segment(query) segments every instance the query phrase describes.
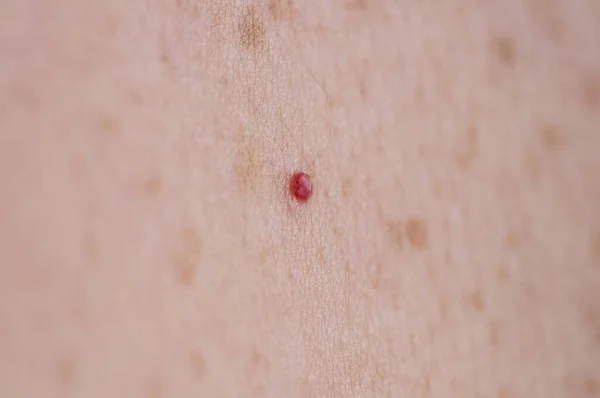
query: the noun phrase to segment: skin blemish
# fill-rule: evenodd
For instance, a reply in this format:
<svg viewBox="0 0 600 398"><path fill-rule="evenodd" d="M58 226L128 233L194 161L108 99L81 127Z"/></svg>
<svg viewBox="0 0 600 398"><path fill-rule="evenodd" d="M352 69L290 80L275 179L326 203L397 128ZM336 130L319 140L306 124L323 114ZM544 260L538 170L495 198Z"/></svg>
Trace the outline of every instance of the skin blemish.
<svg viewBox="0 0 600 398"><path fill-rule="evenodd" d="M297 172L290 178L290 192L294 198L300 202L305 202L311 197L312 193L312 184L311 179L309 175L303 172Z"/></svg>

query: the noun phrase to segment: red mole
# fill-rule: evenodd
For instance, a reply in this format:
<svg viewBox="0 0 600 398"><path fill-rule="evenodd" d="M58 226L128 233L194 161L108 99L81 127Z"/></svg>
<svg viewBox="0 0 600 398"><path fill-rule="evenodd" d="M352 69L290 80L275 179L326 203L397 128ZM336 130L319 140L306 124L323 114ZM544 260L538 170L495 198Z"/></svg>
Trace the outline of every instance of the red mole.
<svg viewBox="0 0 600 398"><path fill-rule="evenodd" d="M311 179L309 175L303 172L297 172L293 174L290 180L290 191L292 195L300 202L305 202L309 199L312 194L312 186Z"/></svg>

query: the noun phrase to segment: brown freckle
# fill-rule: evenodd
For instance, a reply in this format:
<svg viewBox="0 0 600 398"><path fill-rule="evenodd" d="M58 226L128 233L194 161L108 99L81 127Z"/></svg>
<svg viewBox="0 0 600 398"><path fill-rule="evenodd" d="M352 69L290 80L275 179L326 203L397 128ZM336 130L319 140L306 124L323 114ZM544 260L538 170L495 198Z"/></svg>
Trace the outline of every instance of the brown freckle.
<svg viewBox="0 0 600 398"><path fill-rule="evenodd" d="M501 387L497 392L497 398L508 398L509 396L508 389L505 387Z"/></svg>
<svg viewBox="0 0 600 398"><path fill-rule="evenodd" d="M540 133L541 139L545 146L549 149L553 150L561 147L564 145L565 141L564 135L562 133L556 126L548 124L544 124L540 129Z"/></svg>
<svg viewBox="0 0 600 398"><path fill-rule="evenodd" d="M139 92L135 91L131 91L129 94L129 98L134 105L139 107L140 106L143 104L143 98L141 94Z"/></svg>
<svg viewBox="0 0 600 398"><path fill-rule="evenodd" d="M261 352L259 352L257 348L254 348L251 355L250 362L252 366L252 369L256 371L260 369L266 370L266 371L270 370L271 364L270 366L270 361L266 358L264 356Z"/></svg>
<svg viewBox="0 0 600 398"><path fill-rule="evenodd" d="M539 183L541 176L541 170L540 161L538 156L532 149L527 149L524 153L524 166L531 183L535 184Z"/></svg>
<svg viewBox="0 0 600 398"><path fill-rule="evenodd" d="M505 237L505 242L507 247L512 249L516 249L522 247L524 243L528 240L528 233L524 230L513 230L508 231Z"/></svg>
<svg viewBox="0 0 600 398"><path fill-rule="evenodd" d="M424 220L414 219L409 219L406 223L406 234L410 243L412 244L412 246L418 249L425 249L428 245L428 228L426 223Z"/></svg>
<svg viewBox="0 0 600 398"><path fill-rule="evenodd" d="M366 0L349 0L346 4L346 8L350 10L360 11L362 12L366 11L368 5L368 1Z"/></svg>
<svg viewBox="0 0 600 398"><path fill-rule="evenodd" d="M448 316L448 301L447 297L443 296L441 298L440 296L438 303L440 320L441 319L443 323L447 320Z"/></svg>
<svg viewBox="0 0 600 398"><path fill-rule="evenodd" d="M388 228L388 232L391 238L393 243L399 251L403 246L403 226L402 222L390 222L387 224Z"/></svg>
<svg viewBox="0 0 600 398"><path fill-rule="evenodd" d="M100 115L97 122L98 131L102 133L107 133L111 135L117 133L120 128L119 121L113 115Z"/></svg>
<svg viewBox="0 0 600 398"><path fill-rule="evenodd" d="M98 258L99 252L97 243L96 238L90 230L84 235L84 252L87 259L90 263L95 262Z"/></svg>
<svg viewBox="0 0 600 398"><path fill-rule="evenodd" d="M581 100L584 106L588 109L594 111L600 104L600 76L588 75L583 78L581 82L580 90L581 94Z"/></svg>
<svg viewBox="0 0 600 398"><path fill-rule="evenodd" d="M76 377L77 369L77 363L74 357L70 356L65 356L59 360L57 367L57 375L58 379L63 387L70 387L74 382Z"/></svg>
<svg viewBox="0 0 600 398"><path fill-rule="evenodd" d="M266 265L267 263L267 262L271 256L271 250L267 248L263 248L260 250L259 257L260 261L262 265Z"/></svg>
<svg viewBox="0 0 600 398"><path fill-rule="evenodd" d="M508 271L505 266L500 266L496 273L497 280L500 282L507 282L510 278L509 272Z"/></svg>
<svg viewBox="0 0 600 398"><path fill-rule="evenodd" d="M516 58L516 46L514 38L504 36L502 37L495 37L491 39L491 48L493 53L498 60L506 67L511 68L515 66Z"/></svg>
<svg viewBox="0 0 600 398"><path fill-rule="evenodd" d="M499 345L499 326L497 322L493 321L491 321L489 327L489 341L491 346L496 347Z"/></svg>
<svg viewBox="0 0 600 398"><path fill-rule="evenodd" d="M598 386L596 381L595 380L591 378L587 378L584 383L584 388L589 397L597 397L598 389L599 391Z"/></svg>
<svg viewBox="0 0 600 398"><path fill-rule="evenodd" d="M148 383L147 387L147 397L150 398L161 398L165 395L163 394L164 390L164 384L161 378L157 376L156 377L152 377Z"/></svg>
<svg viewBox="0 0 600 398"><path fill-rule="evenodd" d="M254 6L249 6L243 11L239 25L239 31L240 43L245 49L255 51L264 49L266 45L266 31L260 14Z"/></svg>
<svg viewBox="0 0 600 398"><path fill-rule="evenodd" d="M380 261L376 262L375 267L374 275L372 279L372 286L374 289L378 289L381 281L381 277L383 265Z"/></svg>
<svg viewBox="0 0 600 398"><path fill-rule="evenodd" d="M155 176L150 177L144 184L144 190L147 195L152 197L157 195L161 192L162 188L162 182L161 178L155 175Z"/></svg>
<svg viewBox="0 0 600 398"><path fill-rule="evenodd" d="M475 310L475 311L479 313L483 312L486 306L484 294L481 289L477 289L469 295L469 301L471 305Z"/></svg>
<svg viewBox="0 0 600 398"><path fill-rule="evenodd" d="M295 8L293 0L269 0L268 7L270 13L272 17L275 21L290 20L294 17L295 13Z"/></svg>
<svg viewBox="0 0 600 398"><path fill-rule="evenodd" d="M431 390L431 375L428 373L426 373L424 377L423 383L423 387L425 392L430 392Z"/></svg>
<svg viewBox="0 0 600 398"><path fill-rule="evenodd" d="M342 193L343 198L347 198L351 195L353 190L352 187L352 179L346 177L342 179L341 187Z"/></svg>
<svg viewBox="0 0 600 398"><path fill-rule="evenodd" d="M600 266L600 231L596 231L596 232L592 234L591 240L590 244L592 257L595 262L596 262L596 266Z"/></svg>
<svg viewBox="0 0 600 398"><path fill-rule="evenodd" d="M114 15L108 15L105 19L105 26L106 32L108 36L114 36L117 31L119 26L117 17Z"/></svg>
<svg viewBox="0 0 600 398"><path fill-rule="evenodd" d="M202 242L197 232L192 228L185 228L181 234L181 250L176 253L175 258L175 268L177 277L181 285L188 287L193 283L195 276L197 263L199 260L202 253Z"/></svg>
<svg viewBox="0 0 600 398"><path fill-rule="evenodd" d="M238 183L237 184L239 190L243 193L247 193L254 192L257 188L259 181L258 176L262 175L262 170L264 167L264 161L260 156L259 145L253 136L247 133L244 127L240 127L237 139L238 146L238 150L235 157L234 170Z"/></svg>
<svg viewBox="0 0 600 398"><path fill-rule="evenodd" d="M465 146L460 150L456 153L456 158L457 162L462 170L465 171L469 170L471 167L477 154L478 138L478 130L476 125L472 123L467 130L467 141Z"/></svg>
<svg viewBox="0 0 600 398"><path fill-rule="evenodd" d="M192 373L197 381L202 381L205 375L206 367L206 361L204 356L201 352L197 350L192 350L189 355L189 365Z"/></svg>

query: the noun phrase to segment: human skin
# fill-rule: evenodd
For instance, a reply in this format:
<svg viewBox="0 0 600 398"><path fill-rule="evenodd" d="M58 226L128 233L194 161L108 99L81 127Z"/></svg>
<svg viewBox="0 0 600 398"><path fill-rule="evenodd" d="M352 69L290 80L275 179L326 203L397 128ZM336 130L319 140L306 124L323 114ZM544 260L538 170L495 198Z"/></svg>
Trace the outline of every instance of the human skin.
<svg viewBox="0 0 600 398"><path fill-rule="evenodd" d="M460 1L315 1L271 0L266 2L194 1L3 0L0 9L0 397L147 397L600 397L600 49L600 3L594 0L476 2ZM299 203L289 194L289 179L297 170L311 174L314 191L307 203Z"/></svg>

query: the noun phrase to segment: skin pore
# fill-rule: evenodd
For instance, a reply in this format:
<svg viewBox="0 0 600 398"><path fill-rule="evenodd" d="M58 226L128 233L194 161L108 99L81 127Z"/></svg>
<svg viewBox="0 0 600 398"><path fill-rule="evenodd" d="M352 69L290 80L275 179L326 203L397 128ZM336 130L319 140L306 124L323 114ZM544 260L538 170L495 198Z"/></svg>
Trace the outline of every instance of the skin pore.
<svg viewBox="0 0 600 398"><path fill-rule="evenodd" d="M332 2L195 0L80 1L3 0L0 7L0 397L544 397L600 397L600 85L600 7L595 0L426 1L336 0ZM290 196L290 177L299 170L311 175L312 195L304 204Z"/></svg>

